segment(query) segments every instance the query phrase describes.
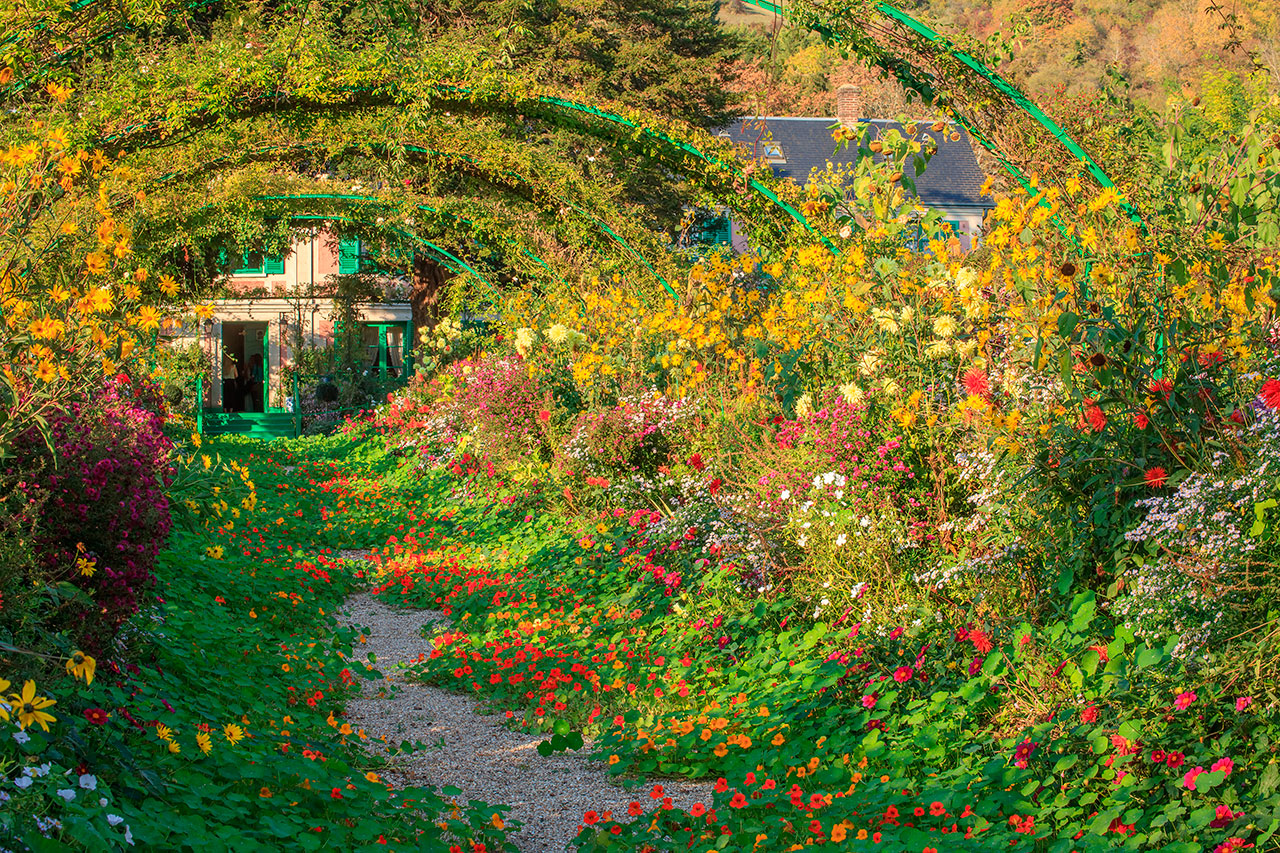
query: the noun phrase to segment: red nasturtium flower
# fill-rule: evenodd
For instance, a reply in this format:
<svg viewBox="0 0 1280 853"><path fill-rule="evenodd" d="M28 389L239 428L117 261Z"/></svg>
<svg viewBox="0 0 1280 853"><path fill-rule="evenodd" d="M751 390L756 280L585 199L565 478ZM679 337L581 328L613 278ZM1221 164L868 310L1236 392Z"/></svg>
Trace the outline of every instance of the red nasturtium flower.
<svg viewBox="0 0 1280 853"><path fill-rule="evenodd" d="M583 820L587 825L593 825L598 821L599 817L598 813L592 809L584 813Z"/></svg>
<svg viewBox="0 0 1280 853"><path fill-rule="evenodd" d="M740 792L736 792L730 801L730 806L739 809L744 808L747 804L747 798Z"/></svg>
<svg viewBox="0 0 1280 853"><path fill-rule="evenodd" d="M1154 489L1163 488L1167 480L1167 471L1161 466L1154 466L1146 471L1144 475L1145 484Z"/></svg>

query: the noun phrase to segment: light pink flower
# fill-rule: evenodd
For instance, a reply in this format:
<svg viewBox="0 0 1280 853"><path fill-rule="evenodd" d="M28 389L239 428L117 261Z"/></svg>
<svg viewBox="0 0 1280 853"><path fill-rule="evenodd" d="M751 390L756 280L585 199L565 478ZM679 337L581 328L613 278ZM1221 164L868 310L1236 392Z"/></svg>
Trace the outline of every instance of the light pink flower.
<svg viewBox="0 0 1280 853"><path fill-rule="evenodd" d="M1235 707L1237 712L1243 712L1252 704L1253 698L1248 696L1236 697Z"/></svg>

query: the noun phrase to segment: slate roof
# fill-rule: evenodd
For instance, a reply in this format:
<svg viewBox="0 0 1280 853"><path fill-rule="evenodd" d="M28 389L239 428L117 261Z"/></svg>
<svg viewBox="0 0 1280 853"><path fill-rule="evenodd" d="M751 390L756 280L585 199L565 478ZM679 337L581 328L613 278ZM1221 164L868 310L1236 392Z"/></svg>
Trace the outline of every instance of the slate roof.
<svg viewBox="0 0 1280 853"><path fill-rule="evenodd" d="M837 156L831 133L837 120L832 118L786 117L748 117L737 120L719 132L764 159L764 141L779 143L786 160L785 164L770 164L776 176L791 179L803 187L814 168L825 168L828 160L838 167L856 162L858 146L852 143ZM930 206L962 206L990 208L995 205L979 192L985 179L971 148L968 135L961 127L949 126L940 132L931 131L931 123L918 126L922 137L925 133L937 142L937 150L925 172L916 178L916 188L922 202ZM871 139L893 127L903 132L901 124L887 120L870 120L867 132ZM942 137L954 130L961 134L960 140L953 142ZM864 138L864 146L870 139Z"/></svg>

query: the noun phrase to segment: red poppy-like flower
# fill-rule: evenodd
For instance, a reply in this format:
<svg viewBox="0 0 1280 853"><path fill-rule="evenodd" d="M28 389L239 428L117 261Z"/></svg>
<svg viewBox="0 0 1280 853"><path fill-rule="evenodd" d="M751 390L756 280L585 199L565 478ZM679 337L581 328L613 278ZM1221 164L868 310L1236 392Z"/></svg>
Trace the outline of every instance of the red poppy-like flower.
<svg viewBox="0 0 1280 853"><path fill-rule="evenodd" d="M1270 409L1280 409L1280 380L1274 379L1269 379L1260 387L1258 395L1261 401Z"/></svg>
<svg viewBox="0 0 1280 853"><path fill-rule="evenodd" d="M83 712L86 720L90 723L96 725L106 725L109 716L106 711L100 708L88 708Z"/></svg>
<svg viewBox="0 0 1280 853"><path fill-rule="evenodd" d="M902 666L897 668L894 674L895 681L902 683L911 680L914 675L914 671L912 667L908 666Z"/></svg>
<svg viewBox="0 0 1280 853"><path fill-rule="evenodd" d="M583 818L584 823L588 825L593 825L599 820L599 816L597 812L593 810L585 811Z"/></svg>
<svg viewBox="0 0 1280 853"><path fill-rule="evenodd" d="M990 399L991 393L991 384L986 374L981 368L973 367L968 370L962 375L961 384L967 394L985 399Z"/></svg>
<svg viewBox="0 0 1280 853"><path fill-rule="evenodd" d="M1105 413L1096 405L1089 403L1084 410L1084 417L1086 422L1092 431L1097 432L1101 432L1107 426L1107 419Z"/></svg>
<svg viewBox="0 0 1280 853"><path fill-rule="evenodd" d="M945 815L947 812L946 806L940 801L933 801L929 807L929 813L934 817Z"/></svg>
<svg viewBox="0 0 1280 853"><path fill-rule="evenodd" d="M1162 488L1166 484L1167 478L1167 472L1162 466L1155 466L1145 471L1144 478L1146 485L1154 489Z"/></svg>
<svg viewBox="0 0 1280 853"><path fill-rule="evenodd" d="M629 804L628 811L628 815L634 817L641 815L644 811L639 802L634 801Z"/></svg>
<svg viewBox="0 0 1280 853"><path fill-rule="evenodd" d="M739 809L744 808L747 804L747 798L740 792L736 792L729 802L731 807Z"/></svg>
<svg viewBox="0 0 1280 853"><path fill-rule="evenodd" d="M706 807L701 802L697 802L690 808L690 814L695 817L700 817L706 813Z"/></svg>

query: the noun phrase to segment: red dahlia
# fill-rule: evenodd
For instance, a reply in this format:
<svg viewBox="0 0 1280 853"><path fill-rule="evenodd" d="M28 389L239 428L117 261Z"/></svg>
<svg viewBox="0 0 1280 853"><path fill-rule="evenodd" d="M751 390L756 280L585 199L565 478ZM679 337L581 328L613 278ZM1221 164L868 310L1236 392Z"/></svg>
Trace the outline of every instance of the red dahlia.
<svg viewBox="0 0 1280 853"><path fill-rule="evenodd" d="M1271 410L1280 409L1280 380L1274 379L1269 379L1260 387L1258 396L1264 404Z"/></svg>
<svg viewBox="0 0 1280 853"><path fill-rule="evenodd" d="M961 381L962 386L967 394L989 400L991 395L991 385L986 373L980 368L972 367L963 374Z"/></svg>

